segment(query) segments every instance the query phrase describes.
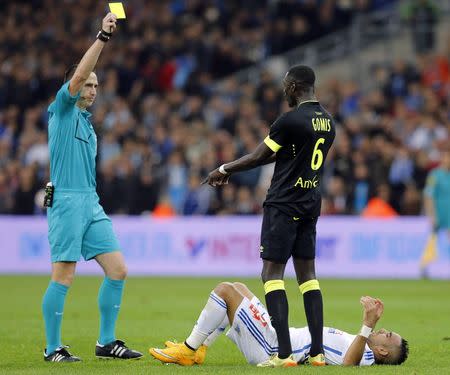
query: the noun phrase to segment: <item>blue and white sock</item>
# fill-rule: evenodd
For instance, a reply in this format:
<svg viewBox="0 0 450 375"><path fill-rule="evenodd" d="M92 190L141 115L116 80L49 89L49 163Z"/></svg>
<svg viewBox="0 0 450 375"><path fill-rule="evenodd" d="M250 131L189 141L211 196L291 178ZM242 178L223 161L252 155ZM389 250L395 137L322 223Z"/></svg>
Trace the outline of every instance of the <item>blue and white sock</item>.
<svg viewBox="0 0 450 375"><path fill-rule="evenodd" d="M101 345L106 345L116 340L115 335L115 330L116 322L119 312L122 299L124 284L125 280L113 280L106 277L105 278L99 290L98 298L98 302L100 314L100 330L98 342Z"/></svg>
<svg viewBox="0 0 450 375"><path fill-rule="evenodd" d="M190 335L186 340L186 344L196 350L204 343L207 338L217 330L224 320L227 315L227 307L225 301L220 297L216 293L212 292L193 329Z"/></svg>
<svg viewBox="0 0 450 375"><path fill-rule="evenodd" d="M43 297L42 308L45 323L46 341L46 355L50 355L60 347L61 347L61 328L65 298L69 287L51 280Z"/></svg>

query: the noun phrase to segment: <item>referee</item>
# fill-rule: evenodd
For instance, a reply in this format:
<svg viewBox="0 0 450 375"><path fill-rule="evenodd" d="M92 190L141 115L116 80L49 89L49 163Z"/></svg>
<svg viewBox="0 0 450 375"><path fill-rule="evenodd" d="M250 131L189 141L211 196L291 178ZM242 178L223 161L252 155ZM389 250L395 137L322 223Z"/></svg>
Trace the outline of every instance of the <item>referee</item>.
<svg viewBox="0 0 450 375"><path fill-rule="evenodd" d="M440 166L429 173L427 179L426 186L424 191L425 195L425 209L431 221L433 230L435 232L442 229L447 230L450 239L450 147L447 145L447 149L442 153Z"/></svg>
<svg viewBox="0 0 450 375"><path fill-rule="evenodd" d="M291 68L287 73L283 81L285 98L292 110L283 114L272 124L269 134L253 153L246 155L211 172L204 182L212 186L216 186L228 183L230 175L236 172L248 170L275 161L274 175L264 205L264 213L262 226L260 254L263 261L262 279L264 286L266 303L278 340L278 354L258 366L265 367L288 367L298 365L293 359L288 324L288 304L283 280L286 263L292 255L299 288L303 296L305 312L312 340L309 363L316 366L326 365L323 353L323 307L321 291L315 273L315 257L316 225L321 206L320 184L324 161L335 137L335 124L329 113L320 104L314 95L315 73L310 67L299 65Z"/></svg>
<svg viewBox="0 0 450 375"><path fill-rule="evenodd" d="M70 362L81 361L78 357L71 355L61 341L61 327L65 298L74 276L76 265L82 255L85 260L95 259L106 274L99 291L98 302L100 313L100 331L94 354L99 358L115 358L126 359L143 357L141 353L127 348L123 342L115 338L115 326L121 303L126 272L126 266L110 220L99 203L99 198L96 192L95 169L95 159L97 151L97 138L90 120L91 114L86 110L94 103L98 84L97 77L93 70L101 52L115 30L117 19L114 14L108 13L102 21L102 27L97 35L97 39L87 51L73 72L68 71L67 75L73 74L70 80L63 85L48 108L49 116L48 128L50 157L50 174L53 188L47 188L46 203L48 207L48 221L52 268L51 280L45 293L42 305L46 335L45 361L58 362Z"/></svg>

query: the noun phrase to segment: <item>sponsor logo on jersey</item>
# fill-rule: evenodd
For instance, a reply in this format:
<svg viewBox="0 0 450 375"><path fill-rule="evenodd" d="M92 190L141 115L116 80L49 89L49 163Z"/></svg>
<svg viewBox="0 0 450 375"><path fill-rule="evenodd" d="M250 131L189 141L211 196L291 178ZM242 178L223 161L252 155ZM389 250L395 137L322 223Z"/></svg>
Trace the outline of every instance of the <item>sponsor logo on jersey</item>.
<svg viewBox="0 0 450 375"><path fill-rule="evenodd" d="M319 181L317 177L317 175L316 175L311 179L304 179L301 177L298 178L294 186L295 187L299 187L305 189L309 189L317 187L319 183Z"/></svg>
<svg viewBox="0 0 450 375"><path fill-rule="evenodd" d="M333 328L329 328L328 333L339 335L343 335L343 331Z"/></svg>
<svg viewBox="0 0 450 375"><path fill-rule="evenodd" d="M254 319L260 322L263 327L266 327L268 323L267 322L264 316L265 314L266 313L261 314L257 307L255 305L251 304L250 306L250 310L252 314Z"/></svg>

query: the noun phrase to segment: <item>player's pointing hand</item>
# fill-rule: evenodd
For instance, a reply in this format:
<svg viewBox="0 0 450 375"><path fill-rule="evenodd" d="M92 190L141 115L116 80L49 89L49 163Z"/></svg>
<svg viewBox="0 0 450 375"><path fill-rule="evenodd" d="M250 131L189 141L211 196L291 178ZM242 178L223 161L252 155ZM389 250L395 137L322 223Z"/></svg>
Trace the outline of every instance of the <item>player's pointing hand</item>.
<svg viewBox="0 0 450 375"><path fill-rule="evenodd" d="M218 186L225 185L223 184L228 184L228 179L229 181L230 174L224 174L219 171L219 168L216 169L209 173L208 177L204 180L202 181L202 185L207 183L208 184L213 187Z"/></svg>
<svg viewBox="0 0 450 375"><path fill-rule="evenodd" d="M117 16L114 14L110 12L104 17L104 18L102 22L102 30L108 33L112 33L116 30L117 26Z"/></svg>

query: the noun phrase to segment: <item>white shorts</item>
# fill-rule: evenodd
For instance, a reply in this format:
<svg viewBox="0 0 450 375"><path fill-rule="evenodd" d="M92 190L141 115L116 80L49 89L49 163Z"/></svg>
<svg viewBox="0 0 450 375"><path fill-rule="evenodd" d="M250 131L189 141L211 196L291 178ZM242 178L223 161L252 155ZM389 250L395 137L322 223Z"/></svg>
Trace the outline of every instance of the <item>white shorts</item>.
<svg viewBox="0 0 450 375"><path fill-rule="evenodd" d="M270 317L265 307L256 296L251 299L244 298L236 311L232 325L226 335L234 342L245 357L248 363L253 364L257 364L267 360L270 356L278 351L277 337L275 330L272 326L270 321Z"/></svg>

